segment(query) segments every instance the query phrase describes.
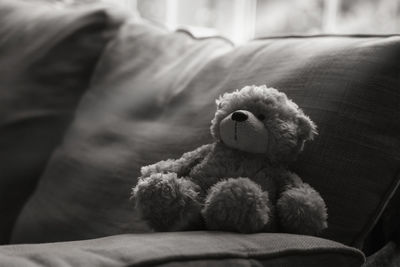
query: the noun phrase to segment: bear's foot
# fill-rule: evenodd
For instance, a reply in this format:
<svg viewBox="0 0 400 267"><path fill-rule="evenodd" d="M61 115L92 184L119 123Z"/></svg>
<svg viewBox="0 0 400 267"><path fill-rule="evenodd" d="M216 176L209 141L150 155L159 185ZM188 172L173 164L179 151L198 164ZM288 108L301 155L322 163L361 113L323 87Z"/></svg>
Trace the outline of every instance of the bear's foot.
<svg viewBox="0 0 400 267"><path fill-rule="evenodd" d="M147 222L150 227L157 231L174 231L191 229L197 226L201 221L201 216L200 214L201 206L198 201L199 187L187 179L177 177L176 173L155 173L148 177L140 180L133 190L132 196L135 206L136 211L138 211L143 219Z"/></svg>
<svg viewBox="0 0 400 267"><path fill-rule="evenodd" d="M211 187L205 201L205 205L202 212L207 228L211 230L225 230L246 233L260 232L264 229L270 221L270 213L268 193L262 191L258 185L246 178L232 178L220 182Z"/></svg>
<svg viewBox="0 0 400 267"><path fill-rule="evenodd" d="M313 235L318 235L323 229L327 228L327 212L325 203L319 193L310 186L304 183L299 187L293 187L283 192L277 203L277 210L281 227L285 232L298 234Z"/></svg>

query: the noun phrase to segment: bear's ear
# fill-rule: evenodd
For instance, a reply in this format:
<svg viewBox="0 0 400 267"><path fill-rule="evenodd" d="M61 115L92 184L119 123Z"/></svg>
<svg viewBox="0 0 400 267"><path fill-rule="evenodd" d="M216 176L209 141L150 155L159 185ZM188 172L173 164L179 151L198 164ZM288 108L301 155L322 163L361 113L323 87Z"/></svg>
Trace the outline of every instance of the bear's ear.
<svg viewBox="0 0 400 267"><path fill-rule="evenodd" d="M314 136L318 134L317 129L317 127L313 121L307 116L303 114L301 114L297 117L298 121L298 130L299 138L305 141L312 140Z"/></svg>

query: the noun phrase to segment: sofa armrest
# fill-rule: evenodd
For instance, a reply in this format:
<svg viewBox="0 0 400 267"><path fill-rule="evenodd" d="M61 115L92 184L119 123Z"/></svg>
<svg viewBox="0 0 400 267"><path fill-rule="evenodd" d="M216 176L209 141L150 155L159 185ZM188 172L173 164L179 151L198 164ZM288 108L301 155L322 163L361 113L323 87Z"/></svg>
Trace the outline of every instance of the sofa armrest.
<svg viewBox="0 0 400 267"><path fill-rule="evenodd" d="M368 258L363 266L364 267L393 267L400 266L400 249L399 245L393 242L388 242L385 246L381 248L381 249L370 256Z"/></svg>
<svg viewBox="0 0 400 267"><path fill-rule="evenodd" d="M277 266L361 266L364 261L364 256L359 250L325 239L313 237L287 234L265 233L246 235L233 233L199 231L195 232L154 233L140 234L124 234L89 240L53 243L10 245L0 247L0 266L79 266L166 266L230 266L234 265Z"/></svg>

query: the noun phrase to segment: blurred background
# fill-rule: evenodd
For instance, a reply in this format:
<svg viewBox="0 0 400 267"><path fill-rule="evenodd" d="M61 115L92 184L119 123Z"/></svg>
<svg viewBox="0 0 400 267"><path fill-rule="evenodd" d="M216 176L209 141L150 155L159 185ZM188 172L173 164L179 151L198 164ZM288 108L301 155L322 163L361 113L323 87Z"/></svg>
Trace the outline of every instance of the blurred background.
<svg viewBox="0 0 400 267"><path fill-rule="evenodd" d="M134 9L144 18L165 26L171 29L186 28L198 36L222 35L238 43L244 42L250 39L271 36L294 34L319 34L323 33L348 34L373 34L400 33L400 0L119 0L126 8Z"/></svg>

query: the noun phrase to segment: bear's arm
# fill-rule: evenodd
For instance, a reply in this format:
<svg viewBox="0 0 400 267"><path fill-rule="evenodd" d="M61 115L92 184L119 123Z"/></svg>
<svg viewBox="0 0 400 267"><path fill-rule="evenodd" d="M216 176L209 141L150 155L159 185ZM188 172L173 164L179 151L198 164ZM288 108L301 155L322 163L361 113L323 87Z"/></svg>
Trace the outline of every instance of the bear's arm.
<svg viewBox="0 0 400 267"><path fill-rule="evenodd" d="M275 176L275 181L279 189L278 192L281 192L287 190L291 188L297 188L303 185L303 180L295 173L288 170L285 170L278 174L280 175Z"/></svg>
<svg viewBox="0 0 400 267"><path fill-rule="evenodd" d="M300 187L303 183L302 179L295 173L283 168L267 168L258 172L252 179L261 186L262 189L269 192L271 199L274 199L279 196L282 192L288 190L289 188Z"/></svg>
<svg viewBox="0 0 400 267"><path fill-rule="evenodd" d="M256 182L258 182L264 188L263 184L263 180L267 180L272 178L273 182L277 188L283 189L291 187L296 187L300 186L303 182L301 178L295 173L288 170L284 168L266 168L259 171L254 178ZM266 185L267 187L271 185Z"/></svg>
<svg viewBox="0 0 400 267"><path fill-rule="evenodd" d="M180 177L188 175L193 166L197 164L203 159L205 158L208 153L212 150L213 144L209 144L199 147L192 151L184 153L181 158L177 159L171 159L160 161L154 164L142 167L141 170L141 177L139 178L144 178L149 176L155 173L165 173L172 172L177 173L177 176Z"/></svg>

